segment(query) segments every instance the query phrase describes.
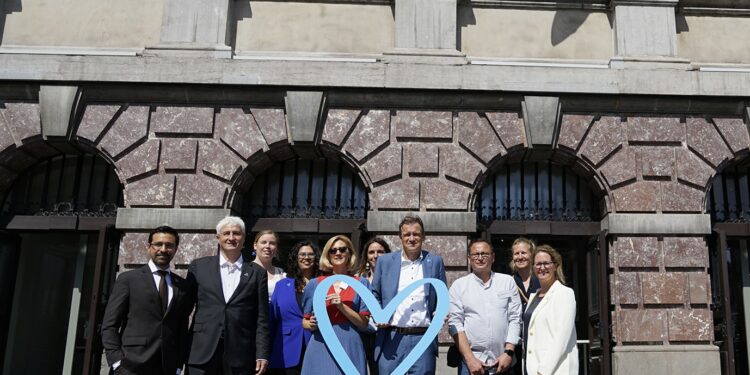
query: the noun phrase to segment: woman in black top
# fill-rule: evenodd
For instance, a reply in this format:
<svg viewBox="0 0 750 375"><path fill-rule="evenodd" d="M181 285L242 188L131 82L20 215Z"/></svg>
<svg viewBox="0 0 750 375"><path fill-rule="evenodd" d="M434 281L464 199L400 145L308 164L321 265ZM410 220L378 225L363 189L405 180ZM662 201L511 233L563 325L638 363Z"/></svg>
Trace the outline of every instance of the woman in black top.
<svg viewBox="0 0 750 375"><path fill-rule="evenodd" d="M510 265L521 299L522 307L522 311L526 311L530 295L536 292L540 287L539 281L534 275L532 271L533 255L535 248L534 242L524 237L519 237L513 243L511 248L512 254L512 260ZM516 347L515 353L517 353L516 364L511 370L511 374L516 375L523 374L520 357L525 351L523 347L523 340Z"/></svg>

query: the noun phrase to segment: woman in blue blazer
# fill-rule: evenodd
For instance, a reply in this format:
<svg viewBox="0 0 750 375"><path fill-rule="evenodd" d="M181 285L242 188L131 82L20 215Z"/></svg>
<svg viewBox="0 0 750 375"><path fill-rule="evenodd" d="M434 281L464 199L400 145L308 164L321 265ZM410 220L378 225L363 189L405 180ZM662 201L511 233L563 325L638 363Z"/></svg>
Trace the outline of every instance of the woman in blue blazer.
<svg viewBox="0 0 750 375"><path fill-rule="evenodd" d="M273 341L270 363L270 373L279 375L300 374L302 361L306 347L311 337L311 332L303 329L302 324L303 315L301 302L303 292L308 281L318 275L318 268L320 253L316 246L308 241L303 241L296 244L289 253L288 262L286 266L288 277L278 282L271 297L269 319Z"/></svg>

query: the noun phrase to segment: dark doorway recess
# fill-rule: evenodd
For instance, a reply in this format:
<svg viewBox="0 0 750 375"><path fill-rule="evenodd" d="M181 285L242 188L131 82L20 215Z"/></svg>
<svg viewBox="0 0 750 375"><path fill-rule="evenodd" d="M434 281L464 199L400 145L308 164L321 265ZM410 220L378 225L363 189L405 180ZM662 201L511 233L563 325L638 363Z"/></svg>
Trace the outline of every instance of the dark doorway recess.
<svg viewBox="0 0 750 375"><path fill-rule="evenodd" d="M609 292L607 252L608 241L606 232L601 231L602 196L591 189L595 184L589 179L576 173L571 167L550 161L523 161L501 165L488 177L475 198L479 235L492 243L496 256L493 266L494 271L510 274L511 246L514 240L521 236L531 239L538 244L548 244L561 253L568 286L575 291L577 306L576 324L579 343L580 374L611 374L611 341Z"/></svg>
<svg viewBox="0 0 750 375"><path fill-rule="evenodd" d="M115 278L120 235L114 228L117 208L123 206L122 187L111 165L99 156L83 152L57 155L36 164L20 174L2 199L0 222L0 266L2 289L0 298L0 331L4 333L0 352L2 373L58 373L99 374L101 367L102 350L99 329L107 295Z"/></svg>

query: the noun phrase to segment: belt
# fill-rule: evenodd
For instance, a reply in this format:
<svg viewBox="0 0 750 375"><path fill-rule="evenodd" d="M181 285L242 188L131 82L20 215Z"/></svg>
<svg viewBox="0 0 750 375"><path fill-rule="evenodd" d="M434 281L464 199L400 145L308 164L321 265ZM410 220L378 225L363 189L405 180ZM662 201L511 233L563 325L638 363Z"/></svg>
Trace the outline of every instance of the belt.
<svg viewBox="0 0 750 375"><path fill-rule="evenodd" d="M423 334L427 331L428 327L397 327L393 326L388 328L398 333L404 335L414 335Z"/></svg>

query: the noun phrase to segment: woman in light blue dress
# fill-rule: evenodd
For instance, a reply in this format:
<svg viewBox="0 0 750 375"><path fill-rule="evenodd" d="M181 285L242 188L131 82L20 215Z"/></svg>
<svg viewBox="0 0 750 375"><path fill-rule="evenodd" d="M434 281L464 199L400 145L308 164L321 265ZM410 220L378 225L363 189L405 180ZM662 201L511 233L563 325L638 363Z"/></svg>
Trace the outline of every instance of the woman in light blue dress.
<svg viewBox="0 0 750 375"><path fill-rule="evenodd" d="M369 317L369 311L352 287L344 283L338 282L332 285L326 295L326 302L327 312L336 335L344 350L360 374L367 374L367 363L360 332L367 329ZM328 348L318 328L316 318L313 311L313 297L316 287L328 276L322 276L309 281L305 289L303 297L303 328L313 331L313 335L306 350L302 367L302 374L322 374L327 375L344 374ZM345 235L333 236L326 244L321 257L319 269L322 273L351 275L356 271L357 259L352 243ZM369 284L366 278L354 277L360 282L369 288Z"/></svg>

